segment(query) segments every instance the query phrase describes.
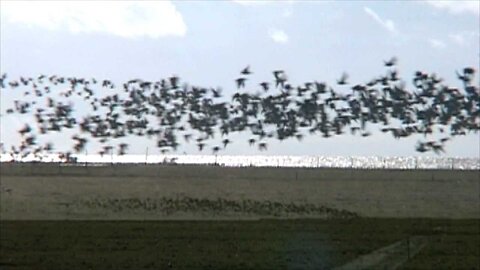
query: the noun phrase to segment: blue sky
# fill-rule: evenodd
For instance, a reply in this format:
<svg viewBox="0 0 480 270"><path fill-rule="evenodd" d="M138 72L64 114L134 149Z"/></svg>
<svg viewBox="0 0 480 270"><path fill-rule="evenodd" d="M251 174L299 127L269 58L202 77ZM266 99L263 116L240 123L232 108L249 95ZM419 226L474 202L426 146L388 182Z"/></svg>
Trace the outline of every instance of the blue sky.
<svg viewBox="0 0 480 270"><path fill-rule="evenodd" d="M416 70L435 72L453 86L461 86L455 78L455 70L468 66L480 67L479 40L479 1L365 1L276 1L266 2L244 1L186 1L178 2L158 1L116 2L78 1L26 2L1 0L1 47L0 68L12 77L45 74L110 78L119 83L135 77L156 80L175 74L191 84L222 87L227 97L236 91L234 80L245 65L250 65L254 73L250 81L252 88L258 82L272 79L271 70L284 69L294 84L314 80L332 83L346 70L352 82L364 82L385 72L382 61L394 56L398 57L400 74L408 83ZM282 142L270 141L269 150L261 154L310 155L373 155L392 156L419 155L414 150L414 146L421 136L398 140L385 136L375 127L371 127L373 136L363 138L347 135L326 139L320 136L308 137L301 142L292 139ZM478 133L457 137L446 146L447 156L478 157L480 145ZM10 115L1 117L1 141L7 145L18 140L16 132L26 119ZM236 141L224 154L260 154L257 149L248 147L246 134L233 136ZM154 148L154 141L132 140L131 153L142 153L146 147ZM1 91L2 110L19 96ZM57 134L52 137L60 147L72 145L65 134ZM178 153L198 154L194 144L180 148Z"/></svg>

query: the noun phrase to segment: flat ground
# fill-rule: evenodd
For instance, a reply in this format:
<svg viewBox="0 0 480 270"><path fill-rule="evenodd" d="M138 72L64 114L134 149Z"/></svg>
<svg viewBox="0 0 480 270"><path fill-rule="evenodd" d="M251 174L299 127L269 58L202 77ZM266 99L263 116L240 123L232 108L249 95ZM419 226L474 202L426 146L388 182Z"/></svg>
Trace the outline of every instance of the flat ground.
<svg viewBox="0 0 480 270"><path fill-rule="evenodd" d="M249 219L278 217L287 218L349 217L355 215L366 217L411 218L480 218L480 171L424 170L364 170L281 168L233 168L206 166L123 165L101 167L61 166L53 164L2 164L0 168L0 212L2 220L66 220L120 220L211 219Z"/></svg>
<svg viewBox="0 0 480 270"><path fill-rule="evenodd" d="M0 269L7 269L274 269L330 269L344 264L360 256L397 241L405 241L409 237L421 235L427 239L427 245L415 256L402 265L399 269L479 269L480 249L480 220L388 219L360 218L348 220L270 220L248 221L48 221L1 221L0 242Z"/></svg>
<svg viewBox="0 0 480 270"><path fill-rule="evenodd" d="M201 166L131 165L96 167L62 166L55 164L0 164L0 269L329 269L339 267L382 248L409 239L426 239L426 246L401 265L399 269L480 269L480 180L478 171L447 171L357 170L282 168L230 168Z"/></svg>

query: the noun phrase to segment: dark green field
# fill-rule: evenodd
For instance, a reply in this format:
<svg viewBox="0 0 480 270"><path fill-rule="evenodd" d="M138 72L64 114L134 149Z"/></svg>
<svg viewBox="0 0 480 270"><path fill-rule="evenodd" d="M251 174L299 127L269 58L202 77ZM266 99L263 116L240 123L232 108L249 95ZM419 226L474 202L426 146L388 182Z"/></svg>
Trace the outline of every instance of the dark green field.
<svg viewBox="0 0 480 270"><path fill-rule="evenodd" d="M5 269L328 269L338 266L390 243L417 235L427 236L428 244L415 257L410 259L399 269L479 269L480 249L480 220L384 219L371 219L333 220L271 220L249 221L122 221L1 221L1 231L0 268Z"/></svg>

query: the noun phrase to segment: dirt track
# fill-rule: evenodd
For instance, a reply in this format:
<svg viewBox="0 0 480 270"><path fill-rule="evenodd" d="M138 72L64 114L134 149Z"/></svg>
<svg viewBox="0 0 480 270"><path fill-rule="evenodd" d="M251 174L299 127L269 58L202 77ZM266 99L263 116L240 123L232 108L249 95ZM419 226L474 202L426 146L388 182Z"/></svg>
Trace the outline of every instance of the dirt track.
<svg viewBox="0 0 480 270"><path fill-rule="evenodd" d="M56 165L22 164L1 164L0 209L1 219L141 219L236 219L270 217L350 217L355 214L368 217L480 218L480 183L478 171L450 171L444 170L424 171L275 168L230 168L206 166L126 165L99 167L68 167Z"/></svg>

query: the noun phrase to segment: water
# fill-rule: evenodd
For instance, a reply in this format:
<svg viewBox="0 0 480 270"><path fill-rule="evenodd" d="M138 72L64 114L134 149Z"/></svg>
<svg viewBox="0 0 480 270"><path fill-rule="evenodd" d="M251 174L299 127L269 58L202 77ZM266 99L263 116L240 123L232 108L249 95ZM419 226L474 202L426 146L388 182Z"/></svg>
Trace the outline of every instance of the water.
<svg viewBox="0 0 480 270"><path fill-rule="evenodd" d="M249 155L244 156L232 155L136 155L72 155L77 159L77 163L95 163L99 164L112 163L141 163L156 164L161 163L184 164L216 164L224 166L241 167L251 166L260 167L309 167L313 168L317 167L338 168L359 168L412 169L445 169L476 170L480 170L480 158L437 157L417 157L413 156L405 157L351 156L353 157L337 156L277 156L257 155L255 156ZM50 162L58 162L63 161L55 154L44 155L40 158L32 155L23 158L17 157L13 157L9 154L2 154L0 157L0 162L9 162L13 160L25 162L35 161Z"/></svg>

